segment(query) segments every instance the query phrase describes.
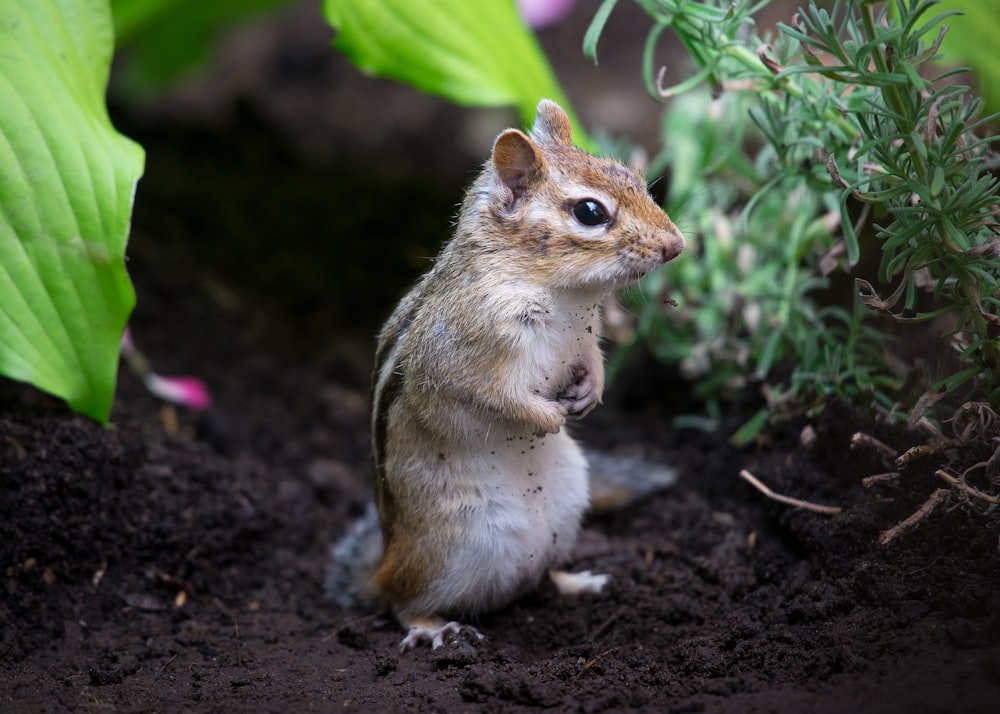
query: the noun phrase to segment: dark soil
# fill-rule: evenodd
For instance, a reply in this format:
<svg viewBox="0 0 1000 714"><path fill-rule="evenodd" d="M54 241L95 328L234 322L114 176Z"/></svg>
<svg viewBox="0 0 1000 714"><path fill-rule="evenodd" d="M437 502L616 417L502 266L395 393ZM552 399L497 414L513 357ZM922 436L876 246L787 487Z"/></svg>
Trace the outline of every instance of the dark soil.
<svg viewBox="0 0 1000 714"><path fill-rule="evenodd" d="M931 459L910 468L899 486L863 489L862 477L887 470L875 452L850 449L851 435L860 429L902 450L918 438L835 404L815 423L811 447L798 441L804 421L749 450L732 447L726 438L741 421L739 409L714 433L672 429L671 418L692 406L685 387L663 367L637 358L577 432L587 444L673 463L681 473L676 486L620 514L587 523L572 566L612 574L603 594L563 599L549 586L476 623L487 638L398 654L401 632L385 617L338 609L322 596L327 549L371 498L365 411L373 332L395 298L435 251L466 178L480 159L448 154L433 139L382 165L358 161L349 135L322 161L305 162L286 124L253 101L212 122L178 120L183 102L120 115L119 123L148 149L148 167L137 202L129 265L140 299L131 324L136 341L162 374L195 374L209 382L215 402L204 414L163 405L123 367L111 428L102 428L25 386L0 382L0 709L7 711L483 711L862 712L1000 712L1000 555L997 524L950 502L888 548L878 544L878 533L913 513L939 483ZM737 476L747 468L777 491L845 509L831 517L769 501ZM397 89L353 77L352 70L326 57L311 82L356 85L377 103ZM455 126L457 113L445 113L435 126Z"/></svg>

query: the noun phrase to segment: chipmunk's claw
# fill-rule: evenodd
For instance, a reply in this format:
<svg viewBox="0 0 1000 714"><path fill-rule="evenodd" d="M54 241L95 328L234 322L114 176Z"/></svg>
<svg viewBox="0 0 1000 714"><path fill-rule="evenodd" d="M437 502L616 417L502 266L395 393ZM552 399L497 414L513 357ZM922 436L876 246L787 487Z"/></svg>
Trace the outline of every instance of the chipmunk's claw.
<svg viewBox="0 0 1000 714"><path fill-rule="evenodd" d="M464 626L455 621L438 624L415 625L410 627L406 636L400 643L400 653L405 652L425 643L429 644L432 649L437 649L444 645L445 636L458 636L463 629L468 630L480 640L485 639L483 635L473 628L468 626Z"/></svg>

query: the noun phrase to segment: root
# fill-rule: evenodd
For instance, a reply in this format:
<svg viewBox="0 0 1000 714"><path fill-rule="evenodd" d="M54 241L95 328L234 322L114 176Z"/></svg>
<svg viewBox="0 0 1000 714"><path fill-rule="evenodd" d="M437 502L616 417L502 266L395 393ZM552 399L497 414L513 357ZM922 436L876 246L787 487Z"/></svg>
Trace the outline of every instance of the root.
<svg viewBox="0 0 1000 714"><path fill-rule="evenodd" d="M779 502L819 513L828 514L832 515L842 513L841 507L820 505L780 494L774 492L747 470L744 469L740 471L739 476L751 484L767 497Z"/></svg>
<svg viewBox="0 0 1000 714"><path fill-rule="evenodd" d="M936 507L946 499L949 493L948 489L941 488L934 491L924 504L908 517L894 526L882 532L879 537L880 544L884 546L890 543L897 538L909 532L932 513Z"/></svg>
<svg viewBox="0 0 1000 714"><path fill-rule="evenodd" d="M863 447L869 448L878 452L885 458L893 461L897 456L897 450L872 436L862 432L856 432L851 439L851 449Z"/></svg>
<svg viewBox="0 0 1000 714"><path fill-rule="evenodd" d="M984 493L973 487L964 481L940 469L935 471L935 475L950 484L954 487L959 489L969 496L994 505L1000 505L1000 498Z"/></svg>
<svg viewBox="0 0 1000 714"><path fill-rule="evenodd" d="M900 472L891 472L876 474L866 477L862 481L862 485L866 488L870 488L875 485L880 484L886 484L895 485L899 483L900 477Z"/></svg>
<svg viewBox="0 0 1000 714"><path fill-rule="evenodd" d="M965 402L950 419L952 438L946 438L939 432L928 442L899 453L890 446L862 432L854 434L851 441L851 449L862 447L875 452L891 471L865 477L862 482L865 488L880 485L897 485L903 475L919 471L924 473L927 458L937 456L948 464L932 472L935 476L948 484L948 488L937 488L912 515L880 534L879 543L887 545L916 527L950 496L955 504L964 506L984 516L996 513L1000 505L1000 494L994 492L1000 488L1000 416L987 404L980 402ZM980 483L975 486L972 481L973 474ZM923 414L914 410L919 417Z"/></svg>

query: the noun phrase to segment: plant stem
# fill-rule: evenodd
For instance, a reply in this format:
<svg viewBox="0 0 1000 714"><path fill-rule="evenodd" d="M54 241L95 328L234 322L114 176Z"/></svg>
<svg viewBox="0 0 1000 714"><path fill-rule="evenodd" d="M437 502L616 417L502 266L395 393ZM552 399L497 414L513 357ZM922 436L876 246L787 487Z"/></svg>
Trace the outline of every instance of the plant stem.
<svg viewBox="0 0 1000 714"><path fill-rule="evenodd" d="M722 51L756 73L760 79L765 80L770 91L780 90L797 99L804 99L806 95L801 86L791 80L789 76L775 76L757 54L751 51L745 46L730 41L726 36L722 35L718 39L724 45ZM823 113L823 118L836 126L849 137L856 137L860 134L856 127L833 109L826 109ZM772 94L764 93L760 96L770 102L776 102L781 101Z"/></svg>

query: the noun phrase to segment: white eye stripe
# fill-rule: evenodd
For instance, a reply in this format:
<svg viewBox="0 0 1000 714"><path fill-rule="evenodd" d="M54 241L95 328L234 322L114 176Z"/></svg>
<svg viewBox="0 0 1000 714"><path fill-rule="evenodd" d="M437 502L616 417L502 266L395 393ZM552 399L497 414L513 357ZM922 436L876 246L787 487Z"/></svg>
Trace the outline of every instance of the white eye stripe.
<svg viewBox="0 0 1000 714"><path fill-rule="evenodd" d="M567 196L567 203L572 206L578 203L589 199L599 203L607 214L609 218L613 220L618 211L618 207L617 202L605 193L582 184L570 184L565 187Z"/></svg>
<svg viewBox="0 0 1000 714"><path fill-rule="evenodd" d="M558 196L546 196L541 200L526 200L524 218L527 224L538 226L548 226L557 231L575 231L588 232L601 231L617 218L618 203L602 191L592 189L585 184L570 182L559 187ZM573 209L578 203L589 200L600 203L609 221L588 225L583 223L573 214Z"/></svg>

